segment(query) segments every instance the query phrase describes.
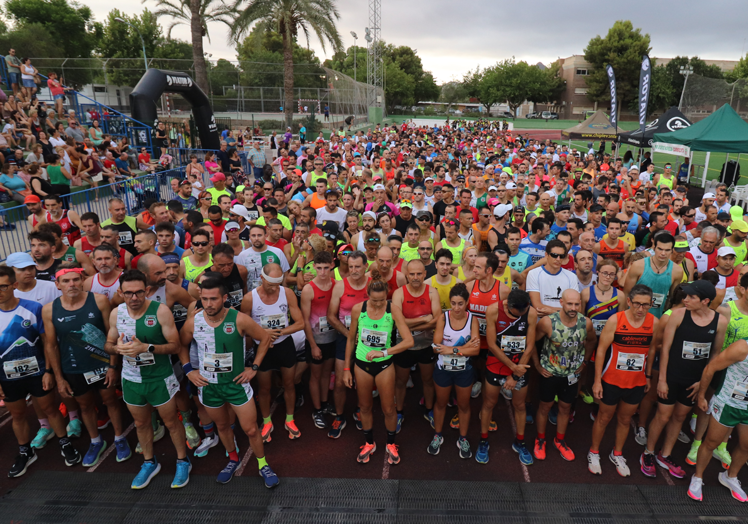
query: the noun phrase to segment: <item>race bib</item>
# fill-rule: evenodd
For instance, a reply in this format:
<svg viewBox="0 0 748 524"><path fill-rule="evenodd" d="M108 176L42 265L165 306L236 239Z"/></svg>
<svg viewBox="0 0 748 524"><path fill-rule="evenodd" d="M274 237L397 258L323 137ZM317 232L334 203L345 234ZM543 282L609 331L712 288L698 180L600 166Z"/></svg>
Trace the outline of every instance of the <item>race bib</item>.
<svg viewBox="0 0 748 524"><path fill-rule="evenodd" d="M203 361L203 370L210 373L224 373L232 371L233 363L233 353L205 353Z"/></svg>
<svg viewBox="0 0 748 524"><path fill-rule="evenodd" d="M319 317L319 332L321 333L325 333L330 331L333 329L329 324L325 315L324 317Z"/></svg>
<svg viewBox="0 0 748 524"><path fill-rule="evenodd" d="M232 307L237 306L241 304L243 297L243 291L241 290L237 290L233 291L229 291L229 301Z"/></svg>
<svg viewBox="0 0 748 524"><path fill-rule="evenodd" d="M108 368L102 368L100 369L84 373L83 376L87 384L93 384L105 378Z"/></svg>
<svg viewBox="0 0 748 524"><path fill-rule="evenodd" d="M573 385L577 383L579 379L579 375L577 374L572 374L567 377L568 379L568 383L569 385Z"/></svg>
<svg viewBox="0 0 748 524"><path fill-rule="evenodd" d="M67 237L68 236L63 236L62 239L61 238L63 244L69 247L70 245L69 241Z"/></svg>
<svg viewBox="0 0 748 524"><path fill-rule="evenodd" d="M388 333L383 331L369 330L371 329L363 328L362 331L362 340L365 345L372 348L385 348L386 342L388 337Z"/></svg>
<svg viewBox="0 0 748 524"><path fill-rule="evenodd" d="M711 343L701 343L685 341L683 342L682 357L683 359L692 360L708 359L710 355Z"/></svg>
<svg viewBox="0 0 748 524"><path fill-rule="evenodd" d="M261 323L264 328L269 329L281 329L286 327L286 322L287 318L286 314L282 313L281 314L261 316Z"/></svg>
<svg viewBox="0 0 748 524"><path fill-rule="evenodd" d="M466 369L468 357L464 356L442 356L442 369L449 371L462 371Z"/></svg>
<svg viewBox="0 0 748 524"><path fill-rule="evenodd" d="M526 336L502 336L501 341L501 346L503 351L507 354L514 354L523 353L526 348Z"/></svg>
<svg viewBox="0 0 748 524"><path fill-rule="evenodd" d="M731 394L731 399L742 402L748 402L748 384L744 383L736 383Z"/></svg>
<svg viewBox="0 0 748 524"><path fill-rule="evenodd" d="M652 307L654 308L658 308L662 306L665 300L666 296L665 294L653 293L653 303Z"/></svg>
<svg viewBox="0 0 748 524"><path fill-rule="evenodd" d="M636 353L627 353L619 352L616 365L616 369L623 371L633 371L635 372L644 370L645 359L644 355Z"/></svg>
<svg viewBox="0 0 748 524"><path fill-rule="evenodd" d="M480 336L486 336L487 324L486 319L484 318L478 318L479 324L479 332Z"/></svg>
<svg viewBox="0 0 748 524"><path fill-rule="evenodd" d="M7 361L3 363L4 372L7 379L16 379L36 374L40 371L39 364L35 356L12 361Z"/></svg>
<svg viewBox="0 0 748 524"><path fill-rule="evenodd" d="M119 232L119 245L133 244L133 240L132 233L131 231L128 231L124 232Z"/></svg>
<svg viewBox="0 0 748 524"><path fill-rule="evenodd" d="M348 315L344 317L344 320L346 328L350 328L351 322L351 317L352 316Z"/></svg>
<svg viewBox="0 0 748 524"><path fill-rule="evenodd" d="M607 321L607 319L603 320L598 320L592 319L592 322L594 330L597 336L600 336Z"/></svg>
<svg viewBox="0 0 748 524"><path fill-rule="evenodd" d="M736 301L738 298L736 294L734 286L730 288L727 288L725 294L723 302L727 302Z"/></svg>
<svg viewBox="0 0 748 524"><path fill-rule="evenodd" d="M144 352L133 358L125 355L124 360L129 365L137 367L155 365L155 357L153 353L148 352Z"/></svg>

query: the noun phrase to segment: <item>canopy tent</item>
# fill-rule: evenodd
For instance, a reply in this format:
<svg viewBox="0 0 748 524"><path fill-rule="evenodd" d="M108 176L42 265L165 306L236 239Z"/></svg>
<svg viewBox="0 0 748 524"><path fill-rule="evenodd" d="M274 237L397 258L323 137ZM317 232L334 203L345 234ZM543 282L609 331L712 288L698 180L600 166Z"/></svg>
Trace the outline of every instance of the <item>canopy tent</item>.
<svg viewBox="0 0 748 524"><path fill-rule="evenodd" d="M607 115L602 110L598 110L594 114L584 121L568 129L562 131L562 136L571 139L610 139L614 140L616 137L616 128L611 124Z"/></svg>
<svg viewBox="0 0 748 524"><path fill-rule="evenodd" d="M677 107L673 106L661 116L651 122L646 126L643 135L640 129L627 132L619 133L617 137L617 141L622 144L626 144L636 146L640 148L647 148L652 147L653 136L658 133L668 133L687 128L691 126L691 122L685 117Z"/></svg>

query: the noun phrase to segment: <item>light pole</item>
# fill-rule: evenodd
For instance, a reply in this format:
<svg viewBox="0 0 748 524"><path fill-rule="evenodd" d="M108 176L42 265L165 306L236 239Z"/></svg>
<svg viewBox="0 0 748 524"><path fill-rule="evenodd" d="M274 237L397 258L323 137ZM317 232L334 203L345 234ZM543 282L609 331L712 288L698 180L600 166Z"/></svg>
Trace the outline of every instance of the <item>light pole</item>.
<svg viewBox="0 0 748 524"><path fill-rule="evenodd" d="M115 17L114 20L118 22L123 23L127 25L136 31L139 36L141 40L142 47L144 59L145 70L148 70L146 50L145 47L144 40L139 30L132 24L124 19L120 17Z"/></svg>
<svg viewBox="0 0 748 524"><path fill-rule="evenodd" d="M350 33L354 39L354 81L358 80L357 79L357 72L356 57L357 37L358 39L357 34L353 31L350 32Z"/></svg>
<svg viewBox="0 0 748 524"><path fill-rule="evenodd" d="M680 74L685 77L684 85L682 91L679 103L678 109L681 110L682 105L685 91L687 83L689 77L693 72L693 67L689 64L688 64L680 68Z"/></svg>

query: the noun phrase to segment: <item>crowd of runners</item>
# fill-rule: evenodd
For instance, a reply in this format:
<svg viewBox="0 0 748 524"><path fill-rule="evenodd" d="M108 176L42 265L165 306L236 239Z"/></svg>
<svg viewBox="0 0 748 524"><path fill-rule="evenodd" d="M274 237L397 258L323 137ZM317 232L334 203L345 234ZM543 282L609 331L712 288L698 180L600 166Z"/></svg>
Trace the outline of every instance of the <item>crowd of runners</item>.
<svg viewBox="0 0 748 524"><path fill-rule="evenodd" d="M265 445L282 433L292 440L319 429L336 440L350 424L362 432L358 463L367 463L382 444L389 464L401 463L397 437L410 424L430 424L434 432L422 451L438 456L447 440L455 443L459 457L489 464L491 446L510 446L526 467L554 452L570 462L586 454L588 472L599 475L606 466L627 477L631 471L622 453L633 424L635 445L644 446L638 465L645 476L656 477L658 467L681 479L689 472L672 458L673 446L695 434L686 462L692 469L688 496L701 501L704 469L713 457L726 469L717 478L741 503L748 500L737 477L748 456L748 248L748 224L723 185L690 203L683 170L666 163L657 172L649 156L614 158L602 148L576 149L502 130L490 121L459 122L427 128L405 123L352 134L341 131L309 143L291 141L271 163L253 162L248 184L235 187L224 142L208 175L195 155L184 176L170 181L175 196L167 201L149 201L138 216L128 216L120 198L110 199L107 217L67 211L57 195L28 196L30 252L12 253L0 269L0 395L11 416L19 450L8 476L21 477L50 440L56 440L66 465L96 466L107 446L114 446L118 463L141 453L143 465L131 488L144 489L161 468L153 444L168 433L178 455L172 489L187 485L193 462L220 444L229 458L216 480L227 484L241 465L234 432L245 432L267 488L280 482L265 456ZM512 442L496 442L493 413L500 396L510 400L517 432ZM570 426L578 403L592 404L593 435L581 434ZM272 391L281 389L286 419L276 433L271 416ZM124 408L133 418L139 444L132 451L124 434ZM306 398L313 404L312 420L295 420L294 411ZM404 403L420 403L424 420L404 420ZM609 422L614 421L615 447L600 449ZM112 424L115 442L104 442L99 430ZM468 441L470 423L481 426L478 443ZM346 398L355 394L358 409L346 414ZM477 422L471 410L471 398L482 398ZM34 409L40 427L28 424L27 410ZM74 438L90 440L87 450L77 448ZM449 438L446 426L459 430L456 440ZM446 407L458 407L451 420Z"/></svg>

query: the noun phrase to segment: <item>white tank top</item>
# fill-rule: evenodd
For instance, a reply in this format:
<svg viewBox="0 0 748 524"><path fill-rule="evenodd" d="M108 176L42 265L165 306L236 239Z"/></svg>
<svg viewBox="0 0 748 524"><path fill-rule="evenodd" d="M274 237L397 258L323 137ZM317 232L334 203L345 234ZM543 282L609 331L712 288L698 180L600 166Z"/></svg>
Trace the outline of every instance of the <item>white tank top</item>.
<svg viewBox="0 0 748 524"><path fill-rule="evenodd" d="M155 301L162 304L167 304L165 286L161 286L163 287L158 288L155 293L147 298L149 300Z"/></svg>
<svg viewBox="0 0 748 524"><path fill-rule="evenodd" d="M288 326L288 305L285 292L285 288L281 286L278 299L274 304L266 304L261 300L257 289L252 290L252 308L251 317L256 322L264 329L282 329ZM283 335L276 339L274 344L280 343L290 335ZM255 344L259 344L259 340L255 340Z"/></svg>
<svg viewBox="0 0 748 524"><path fill-rule="evenodd" d="M109 286L105 286L100 283L99 277L100 275L98 273L94 275L91 286L91 292L99 294L104 295L110 300L114 297L118 289L119 279L117 279Z"/></svg>
<svg viewBox="0 0 748 524"><path fill-rule="evenodd" d="M359 237L357 245L357 250L366 253L366 250L364 242L365 233L363 230L359 232Z"/></svg>
<svg viewBox="0 0 748 524"><path fill-rule="evenodd" d="M450 311L445 311L445 322L442 345L452 347L464 345L469 339L471 335L471 329L473 314L468 312L467 320L463 328L459 330L455 330L451 325ZM459 356L446 356L439 354L437 365L439 369L443 369L449 371L462 371L469 367L469 357Z"/></svg>

